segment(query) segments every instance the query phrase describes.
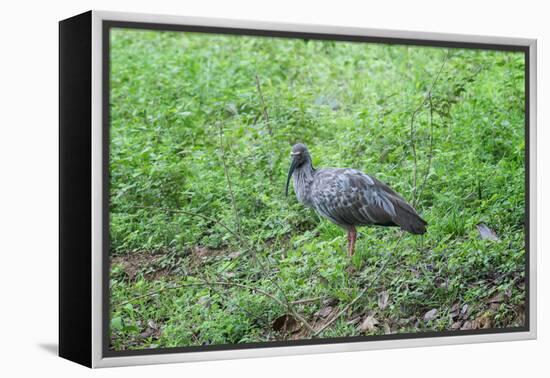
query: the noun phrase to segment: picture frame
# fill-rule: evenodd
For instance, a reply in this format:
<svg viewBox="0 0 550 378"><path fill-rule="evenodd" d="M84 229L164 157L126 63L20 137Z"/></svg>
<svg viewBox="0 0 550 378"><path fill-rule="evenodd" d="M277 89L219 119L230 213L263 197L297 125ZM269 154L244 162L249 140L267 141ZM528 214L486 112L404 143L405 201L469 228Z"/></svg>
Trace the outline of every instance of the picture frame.
<svg viewBox="0 0 550 378"><path fill-rule="evenodd" d="M536 73L537 51L536 40L528 39L403 31L316 25L284 24L236 20L99 11L90 11L59 22L59 135L60 183L59 278L59 356L92 368L134 365L336 352L534 339L536 335L537 182L536 141ZM109 348L111 318L109 311L110 261L109 242L109 134L110 130L109 65L110 30L118 27L154 31L187 32L211 34L383 44L481 50L512 51L523 53L525 58L525 253L525 327L463 330L457 333L442 331L355 337L329 337L322 339L285 340L255 343L209 345L115 351Z"/></svg>

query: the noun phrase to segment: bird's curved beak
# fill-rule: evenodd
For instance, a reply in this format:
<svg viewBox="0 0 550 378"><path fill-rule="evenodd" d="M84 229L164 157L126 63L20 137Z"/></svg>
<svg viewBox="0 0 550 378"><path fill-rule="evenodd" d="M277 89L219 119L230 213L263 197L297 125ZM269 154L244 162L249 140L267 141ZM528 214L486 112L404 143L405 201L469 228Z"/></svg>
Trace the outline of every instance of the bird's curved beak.
<svg viewBox="0 0 550 378"><path fill-rule="evenodd" d="M296 167L296 160L293 156L291 164L289 170L287 179L285 192L285 196L288 196L288 190L290 179ZM294 154L290 154L292 155Z"/></svg>

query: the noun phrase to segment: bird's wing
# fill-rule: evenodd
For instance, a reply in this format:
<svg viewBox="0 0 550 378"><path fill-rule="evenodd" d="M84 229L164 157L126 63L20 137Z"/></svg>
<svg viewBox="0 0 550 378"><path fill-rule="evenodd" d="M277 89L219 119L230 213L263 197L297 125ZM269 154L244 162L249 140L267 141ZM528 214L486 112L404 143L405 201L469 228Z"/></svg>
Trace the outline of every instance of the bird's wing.
<svg viewBox="0 0 550 378"><path fill-rule="evenodd" d="M401 198L387 186L381 186L379 181L360 171L352 169L324 169L316 171L312 194L314 205L318 212L335 223L342 225L362 225L375 224L392 226L396 224L394 220L396 213L394 195Z"/></svg>

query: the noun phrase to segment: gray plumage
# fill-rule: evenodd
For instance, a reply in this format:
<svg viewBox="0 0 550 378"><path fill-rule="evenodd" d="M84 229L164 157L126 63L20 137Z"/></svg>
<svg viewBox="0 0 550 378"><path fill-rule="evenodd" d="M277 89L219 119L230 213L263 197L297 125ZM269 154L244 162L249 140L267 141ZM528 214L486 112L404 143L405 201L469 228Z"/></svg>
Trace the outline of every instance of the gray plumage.
<svg viewBox="0 0 550 378"><path fill-rule="evenodd" d="M373 177L355 169L345 168L336 168L314 169L311 162L311 157L305 145L297 144L292 147L291 154L293 158L287 181L286 192L287 196L290 178L293 178L294 190L298 201L305 205L314 209L322 216L352 233L347 235L350 242L350 255L353 254L353 247L355 240L355 227L371 225L390 226L398 226L405 230L414 234L422 234L426 232L426 223L409 203L387 185Z"/></svg>

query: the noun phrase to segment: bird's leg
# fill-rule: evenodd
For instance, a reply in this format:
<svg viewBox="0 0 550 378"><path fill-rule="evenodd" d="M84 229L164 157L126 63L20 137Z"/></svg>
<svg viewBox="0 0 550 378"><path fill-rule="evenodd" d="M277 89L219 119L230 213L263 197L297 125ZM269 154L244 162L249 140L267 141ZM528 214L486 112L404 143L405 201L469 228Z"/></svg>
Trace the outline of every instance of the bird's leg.
<svg viewBox="0 0 550 378"><path fill-rule="evenodd" d="M348 230L348 256L351 257L353 256L354 252L355 243L357 235L357 232L355 228L351 228L353 229Z"/></svg>

